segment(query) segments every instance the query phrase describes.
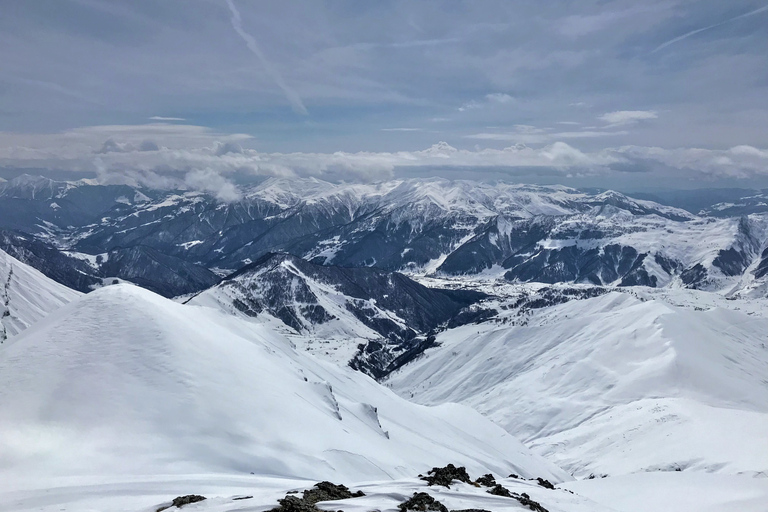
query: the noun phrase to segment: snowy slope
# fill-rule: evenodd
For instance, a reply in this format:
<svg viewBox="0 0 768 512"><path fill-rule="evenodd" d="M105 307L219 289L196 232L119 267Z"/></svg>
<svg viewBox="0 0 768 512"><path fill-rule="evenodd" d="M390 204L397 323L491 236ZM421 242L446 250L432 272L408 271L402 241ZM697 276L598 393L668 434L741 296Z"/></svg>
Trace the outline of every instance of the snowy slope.
<svg viewBox="0 0 768 512"><path fill-rule="evenodd" d="M288 340L264 327L203 307L181 305L131 285L116 285L94 291L58 311L11 341L0 357L0 480L47 477L213 473L274 475L320 479L384 479L416 475L435 465L451 462L467 465L472 472L491 471L502 476L511 472L563 481L568 475L529 451L505 431L465 406L449 405L431 408L409 403L362 374L319 361L292 348Z"/></svg>
<svg viewBox="0 0 768 512"><path fill-rule="evenodd" d="M80 293L70 289L53 281L38 271L10 256L0 249L0 342L19 333L46 315L78 297Z"/></svg>
<svg viewBox="0 0 768 512"><path fill-rule="evenodd" d="M316 264L288 254L268 254L225 279L219 284L193 297L188 303L216 307L228 312L266 322L282 324L281 331L289 331L293 341L302 348L343 365L348 364L377 378L409 361L430 344L427 339L433 330L453 319L466 307L485 296L476 292L448 292L423 286L401 274L370 268L347 268Z"/></svg>
<svg viewBox="0 0 768 512"><path fill-rule="evenodd" d="M639 288L631 292L613 292L599 297L526 311L502 309L499 319L479 325L468 325L441 333L436 340L441 344L391 376L387 384L403 395L428 404L454 401L469 404L575 475L622 474L646 470L692 469L730 473L768 471L768 382L764 379L768 363L766 303L727 301L707 293L682 290L673 292Z"/></svg>

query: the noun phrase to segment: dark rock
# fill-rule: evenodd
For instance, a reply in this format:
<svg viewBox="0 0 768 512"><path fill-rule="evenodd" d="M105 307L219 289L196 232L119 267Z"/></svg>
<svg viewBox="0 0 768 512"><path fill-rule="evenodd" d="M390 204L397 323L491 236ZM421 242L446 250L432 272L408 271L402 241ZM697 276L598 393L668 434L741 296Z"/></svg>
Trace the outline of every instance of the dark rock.
<svg viewBox="0 0 768 512"><path fill-rule="evenodd" d="M459 510L453 510L449 512L492 512L484 509L461 509Z"/></svg>
<svg viewBox="0 0 768 512"><path fill-rule="evenodd" d="M303 501L313 504L322 501L328 501L346 499L365 496L362 491L351 492L345 485L337 485L327 481L316 483L313 489L303 491Z"/></svg>
<svg viewBox="0 0 768 512"><path fill-rule="evenodd" d="M351 492L345 485L337 485L327 481L317 483L312 489L304 491L301 498L294 495L295 491L287 493L285 498L278 500L279 506L267 512L320 512L315 504L319 502L346 499L364 496L366 495L361 491Z"/></svg>
<svg viewBox="0 0 768 512"><path fill-rule="evenodd" d="M539 503L531 499L528 494L524 493L517 495L511 496L523 505L526 506L531 510L535 512L550 512Z"/></svg>
<svg viewBox="0 0 768 512"><path fill-rule="evenodd" d="M491 474L486 474L477 479L476 482L481 485L487 487L493 487L497 485L497 483L495 480L494 476Z"/></svg>
<svg viewBox="0 0 768 512"><path fill-rule="evenodd" d="M428 483L428 485L441 485L447 487L455 480L467 483L471 483L471 479L468 474L465 467L457 467L452 464L449 464L442 468L435 467L428 472L428 476L420 478Z"/></svg>
<svg viewBox="0 0 768 512"><path fill-rule="evenodd" d="M185 495L174 498L171 505L158 508L156 512L161 512L172 507L182 508L182 506L206 500L206 497L199 495Z"/></svg>
<svg viewBox="0 0 768 512"><path fill-rule="evenodd" d="M506 488L497 484L495 487L487 491L490 494L511 498L516 500L534 512L550 512L539 503L531 499L528 494L524 493L519 494L511 492Z"/></svg>
<svg viewBox="0 0 768 512"><path fill-rule="evenodd" d="M244 496L236 497L232 498L233 501L244 500L248 499L252 499L254 497L249 495L250 496Z"/></svg>
<svg viewBox="0 0 768 512"><path fill-rule="evenodd" d="M401 512L418 511L429 511L448 512L448 509L441 503L428 494L423 492L417 492L409 499L397 506Z"/></svg>
<svg viewBox="0 0 768 512"><path fill-rule="evenodd" d="M555 489L555 487L552 483L547 480L540 477L536 478L538 485L548 489Z"/></svg>
<svg viewBox="0 0 768 512"><path fill-rule="evenodd" d="M319 510L315 505L307 502L296 496L286 495L286 497L278 500L279 506L267 511L270 512L318 512Z"/></svg>
<svg viewBox="0 0 768 512"><path fill-rule="evenodd" d="M500 496L509 497L513 497L511 492L506 488L499 484L496 484L493 488L487 491L490 494Z"/></svg>

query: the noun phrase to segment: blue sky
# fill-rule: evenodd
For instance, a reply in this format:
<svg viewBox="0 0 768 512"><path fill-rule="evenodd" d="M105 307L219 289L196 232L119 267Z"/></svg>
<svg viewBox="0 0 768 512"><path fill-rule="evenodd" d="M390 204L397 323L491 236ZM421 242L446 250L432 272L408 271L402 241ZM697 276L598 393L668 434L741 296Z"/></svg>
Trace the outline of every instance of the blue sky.
<svg viewBox="0 0 768 512"><path fill-rule="evenodd" d="M0 31L0 166L9 169L51 169L104 175L124 172L152 180L166 171L200 171L232 180L237 174L317 176L328 179L384 179L400 175L438 175L623 188L640 187L650 179L660 186L765 186L768 167L768 4L767 0L527 1L396 1L102 0L1 0ZM438 156L426 150L443 140L453 149ZM226 142L235 150L221 153Z"/></svg>

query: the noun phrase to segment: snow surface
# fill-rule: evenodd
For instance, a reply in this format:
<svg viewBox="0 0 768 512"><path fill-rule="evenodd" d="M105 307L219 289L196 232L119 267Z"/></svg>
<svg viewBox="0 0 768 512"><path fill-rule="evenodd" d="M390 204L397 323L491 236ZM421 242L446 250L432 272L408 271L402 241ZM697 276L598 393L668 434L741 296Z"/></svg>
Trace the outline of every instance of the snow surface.
<svg viewBox="0 0 768 512"><path fill-rule="evenodd" d="M22 488L31 481L80 476L87 482L99 482L105 477L147 479L149 475L214 473L236 475L250 474L351 481L412 477L432 467L450 462L466 465L472 473L518 474L564 482L570 476L528 450L504 430L464 405L447 404L432 408L409 403L362 374L321 361L295 350L287 339L265 327L205 307L181 305L133 285L116 285L97 290L67 305L7 343L0 356L0 481L5 489Z"/></svg>
<svg viewBox="0 0 768 512"><path fill-rule="evenodd" d="M500 309L499 319L477 325L467 325L438 334L440 345L392 375L386 383L400 394L426 404L461 402L472 406L512 432L539 453L581 478L591 473L615 475L641 471L691 469L710 472L755 474L768 472L768 382L765 378L768 363L766 301L730 301L716 295L682 290L631 289L526 312Z"/></svg>
<svg viewBox="0 0 768 512"><path fill-rule="evenodd" d="M79 292L70 289L50 279L37 270L23 263L0 250L0 342L17 334L48 314L80 296Z"/></svg>

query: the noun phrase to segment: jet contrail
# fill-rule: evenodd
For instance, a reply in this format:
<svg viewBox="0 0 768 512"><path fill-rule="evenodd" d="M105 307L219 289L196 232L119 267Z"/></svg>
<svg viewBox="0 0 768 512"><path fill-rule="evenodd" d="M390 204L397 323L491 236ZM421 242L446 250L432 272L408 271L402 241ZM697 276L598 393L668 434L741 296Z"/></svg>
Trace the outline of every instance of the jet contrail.
<svg viewBox="0 0 768 512"><path fill-rule="evenodd" d="M271 64L259 47L255 39L243 29L241 16L239 11L232 0L226 0L228 6L232 14L231 23L235 31L245 42L248 48L259 60L267 73L281 89L292 106L294 111L303 115L309 115L307 110L298 94L287 85L280 74Z"/></svg>
<svg viewBox="0 0 768 512"><path fill-rule="evenodd" d="M651 52L653 54L669 46L678 42L701 32L709 30L732 22L740 19L758 14L762 12L768 11L768 6L763 7L749 12L709 26L694 30L663 43Z"/></svg>

